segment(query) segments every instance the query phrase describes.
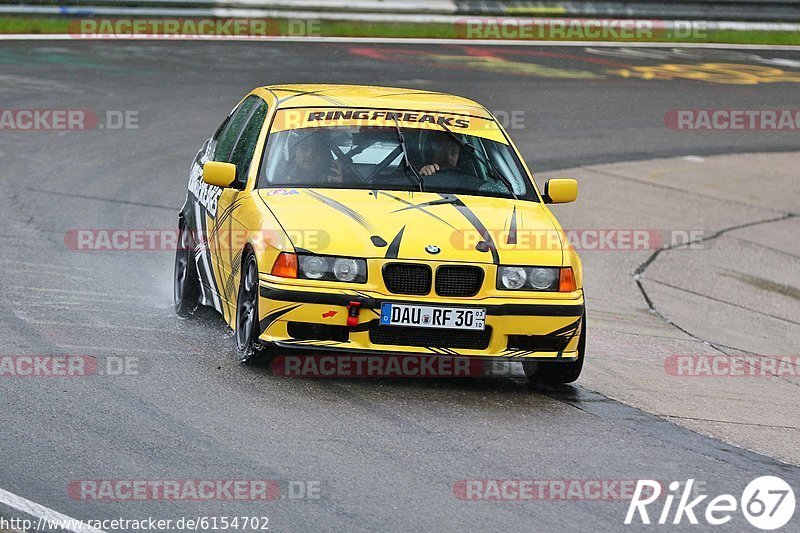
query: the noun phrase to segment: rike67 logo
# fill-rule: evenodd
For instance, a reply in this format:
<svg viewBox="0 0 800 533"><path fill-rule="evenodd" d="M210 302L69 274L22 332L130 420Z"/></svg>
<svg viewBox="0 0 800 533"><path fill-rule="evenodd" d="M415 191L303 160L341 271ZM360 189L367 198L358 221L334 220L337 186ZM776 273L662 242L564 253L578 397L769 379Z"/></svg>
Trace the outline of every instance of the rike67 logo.
<svg viewBox="0 0 800 533"><path fill-rule="evenodd" d="M669 523L675 525L681 524L684 518L692 525L698 525L698 515L707 523L714 526L728 523L739 510L751 525L762 530L775 530L787 524L793 517L796 503L794 492L788 483L776 476L762 476L751 481L745 488L739 500L729 494L718 495L706 503L704 512L701 512L701 504L708 498L708 494L702 494L692 499L694 479L688 479L684 485L676 481L670 483L666 495L662 495L662 484L654 480L638 480L624 523L629 526L637 517L641 524L651 524L651 517L648 513L648 506L659 500L664 496L661 511L653 516L657 524L664 525ZM682 494L677 493L683 485ZM659 510L650 508L651 513ZM672 509L677 498L677 505Z"/></svg>

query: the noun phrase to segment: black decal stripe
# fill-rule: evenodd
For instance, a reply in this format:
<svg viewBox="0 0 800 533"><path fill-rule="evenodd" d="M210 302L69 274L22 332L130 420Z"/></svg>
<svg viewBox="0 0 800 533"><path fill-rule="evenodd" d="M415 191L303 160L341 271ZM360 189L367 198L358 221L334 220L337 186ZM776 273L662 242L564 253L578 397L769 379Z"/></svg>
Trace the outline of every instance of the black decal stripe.
<svg viewBox="0 0 800 533"><path fill-rule="evenodd" d="M408 209L417 208L423 213L431 217L453 229L458 232L463 234L463 231L457 228L442 218L424 208L424 204L414 204L410 202L391 194L384 192L379 192L405 205L406 205ZM442 202L445 203L450 203L448 202Z"/></svg>
<svg viewBox="0 0 800 533"><path fill-rule="evenodd" d="M354 294L364 297L368 298L371 297L367 294L357 290L353 290Z"/></svg>
<svg viewBox="0 0 800 533"><path fill-rule="evenodd" d="M221 278L224 271L222 267L222 254L219 239L215 238L218 234L223 224L240 203L242 199L238 199L231 203L222 213L218 213L214 220L214 227L210 232L204 229L203 236L206 242L206 248L209 259L209 266L211 269L212 286L219 296L227 302L230 302L230 284ZM227 321L227 306L220 301L220 311ZM220 274L220 281L224 286L218 287L213 270L217 270ZM215 249L210 248L212 243Z"/></svg>
<svg viewBox="0 0 800 533"><path fill-rule="evenodd" d="M300 307L300 303L295 305L291 305L280 308L265 316L259 323L260 333L262 333L276 320L287 313L299 307Z"/></svg>
<svg viewBox="0 0 800 533"><path fill-rule="evenodd" d="M260 289L260 295L271 300L304 303L310 303L328 305L332 305L346 307L350 301L360 301L362 308L369 307L373 308L378 306L377 301L372 299L359 298L341 294L322 293L303 291L294 291L282 289L275 289L262 286Z"/></svg>
<svg viewBox="0 0 800 533"><path fill-rule="evenodd" d="M386 259L396 259L399 253L399 249L404 231L406 226L403 226L398 233L394 238L387 249L385 256Z"/></svg>
<svg viewBox="0 0 800 533"><path fill-rule="evenodd" d="M349 207L331 198L309 189L304 192L321 202L349 217L367 230L372 234L376 234L377 232L364 217Z"/></svg>
<svg viewBox="0 0 800 533"><path fill-rule="evenodd" d="M231 215L233 211L240 205L243 200L244 199L240 197L232 201L218 216L225 218Z"/></svg>
<svg viewBox="0 0 800 533"><path fill-rule="evenodd" d="M337 341L326 340L304 339L286 339L279 341L279 344L284 345L288 344L296 346L306 346L321 347L338 346L344 344L348 344Z"/></svg>
<svg viewBox="0 0 800 533"><path fill-rule="evenodd" d="M583 304L559 304L555 305L537 304L501 304L493 306L486 306L487 314L493 316L504 316L508 315L519 316L560 316L577 317L582 316L584 309Z"/></svg>
<svg viewBox="0 0 800 533"><path fill-rule="evenodd" d="M285 102L301 96L316 96L322 100L334 104L343 106L345 102L332 96L323 94L324 91L332 90L332 88L325 88L314 91L302 91L297 89L285 88L275 88L276 91L291 93L291 96L284 97L279 99L277 107L280 108Z"/></svg>
<svg viewBox="0 0 800 533"><path fill-rule="evenodd" d="M406 92L387 93L375 96L375 98L383 98L399 96L418 95L447 96L440 92L430 91L404 91ZM448 114L447 112L443 114Z"/></svg>
<svg viewBox="0 0 800 533"><path fill-rule="evenodd" d="M235 256L231 260L231 271L226 281L225 288L226 296L232 299L233 295L233 288L235 277L239 271L241 266L241 260L242 250L239 250Z"/></svg>
<svg viewBox="0 0 800 533"><path fill-rule="evenodd" d="M496 245L493 240L491 235L480 220L458 197L454 197L455 201L450 202L473 226L478 231L482 238L487 244L492 255L494 265L495 264L500 264L499 254ZM439 194L444 198L451 198L452 195Z"/></svg>
<svg viewBox="0 0 800 533"><path fill-rule="evenodd" d="M552 347L553 341L558 341L563 348L558 352L560 357L564 349L569 342L574 339L580 326L582 317L568 325L543 335L528 335L527 338L534 342L540 342L542 346ZM550 352L555 350L545 348L533 350L516 350L516 354L512 357L524 357L537 352L546 351Z"/></svg>
<svg viewBox="0 0 800 533"><path fill-rule="evenodd" d="M581 319L579 319L574 322L568 325L547 334L549 336L574 336L581 323Z"/></svg>
<svg viewBox="0 0 800 533"><path fill-rule="evenodd" d="M223 316L227 322L232 310L228 309L229 298L228 289L224 275L225 269L222 267L224 262L220 239L212 237L211 242L213 249L209 251L213 259L215 268L220 276L218 287L217 285L218 292L223 301L221 303ZM217 235L221 227L226 221L219 218L215 218L214 227L210 233L212 235ZM228 221L228 226L230 230L231 222Z"/></svg>
<svg viewBox="0 0 800 533"><path fill-rule="evenodd" d="M348 328L350 332L364 332L369 331L371 322L370 321L365 322L360 323L356 326Z"/></svg>
<svg viewBox="0 0 800 533"><path fill-rule="evenodd" d="M512 244L517 244L517 225L516 206L514 206L510 223L509 227L509 231L508 235L507 244L511 245Z"/></svg>
<svg viewBox="0 0 800 533"><path fill-rule="evenodd" d="M395 213L413 209L421 209L429 206L446 205L454 202L450 197L446 198L442 198L437 200L432 200L418 204L408 203L406 207L395 210L393 213Z"/></svg>
<svg viewBox="0 0 800 533"><path fill-rule="evenodd" d="M226 221L228 217L232 215L233 211L241 204L242 199L237 199L228 206L223 212L218 214L215 220L216 224L210 235L212 237L217 235L221 224Z"/></svg>
<svg viewBox="0 0 800 533"><path fill-rule="evenodd" d="M211 295L211 302L215 309L222 313L223 309L218 291L214 274L214 267L210 249L207 237L208 233L207 228L207 210L199 201L195 200L194 207L197 228L203 237L198 240L198 246L201 246L201 261L204 267L201 276L201 281L205 277L204 285L208 288Z"/></svg>

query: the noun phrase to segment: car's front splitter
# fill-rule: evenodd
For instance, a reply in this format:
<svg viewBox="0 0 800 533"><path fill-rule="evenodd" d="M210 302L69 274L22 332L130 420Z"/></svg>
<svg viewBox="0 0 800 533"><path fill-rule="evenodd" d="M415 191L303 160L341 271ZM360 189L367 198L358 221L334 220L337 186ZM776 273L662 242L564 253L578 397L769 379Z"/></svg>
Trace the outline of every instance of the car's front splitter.
<svg viewBox="0 0 800 533"><path fill-rule="evenodd" d="M401 296L389 297L361 292L338 290L323 291L271 285L262 281L260 289L260 341L287 348L308 348L347 352L387 354L391 353L453 355L518 360L574 360L578 355L578 339L583 325L584 305L582 296L573 300L538 299L534 302L505 298L486 298L479 301L432 298L416 299ZM380 305L385 302L434 306L439 305L486 309L486 328L484 332L391 326L380 326ZM355 315L355 320L347 321L349 315Z"/></svg>

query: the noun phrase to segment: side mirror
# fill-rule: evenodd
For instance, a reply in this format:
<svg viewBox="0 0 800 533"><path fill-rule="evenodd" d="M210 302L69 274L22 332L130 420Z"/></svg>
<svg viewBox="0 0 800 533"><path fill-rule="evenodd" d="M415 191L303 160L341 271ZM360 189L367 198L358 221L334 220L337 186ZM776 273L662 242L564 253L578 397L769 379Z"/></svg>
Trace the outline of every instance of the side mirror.
<svg viewBox="0 0 800 533"><path fill-rule="evenodd" d="M572 179L565 179L550 179L545 182L543 197L544 196L545 203L557 204L555 203L567 203L575 201L578 195L578 185L576 180Z"/></svg>
<svg viewBox="0 0 800 533"><path fill-rule="evenodd" d="M222 162L209 161L204 163L202 176L204 183L223 188L233 187L236 181L237 168L234 164Z"/></svg>

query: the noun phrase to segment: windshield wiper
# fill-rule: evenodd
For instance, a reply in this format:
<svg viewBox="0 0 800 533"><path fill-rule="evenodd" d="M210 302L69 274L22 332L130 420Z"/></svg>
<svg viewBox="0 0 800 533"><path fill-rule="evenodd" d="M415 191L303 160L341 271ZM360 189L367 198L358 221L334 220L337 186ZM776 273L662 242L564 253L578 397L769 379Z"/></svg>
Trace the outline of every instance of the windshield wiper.
<svg viewBox="0 0 800 533"><path fill-rule="evenodd" d="M461 146L471 153L476 159L482 163L493 177L504 185L515 199L519 199L513 190L513 186L509 180L502 174L495 167L488 158L487 158L474 147L461 139L444 124L439 124L443 130L447 132L449 136Z"/></svg>
<svg viewBox="0 0 800 533"><path fill-rule="evenodd" d="M400 146L402 150L403 154L404 167L411 170L419 185L420 192L424 192L424 180L417 170L411 163L409 158L404 136L397 117L395 115L394 120L395 124Z"/></svg>

